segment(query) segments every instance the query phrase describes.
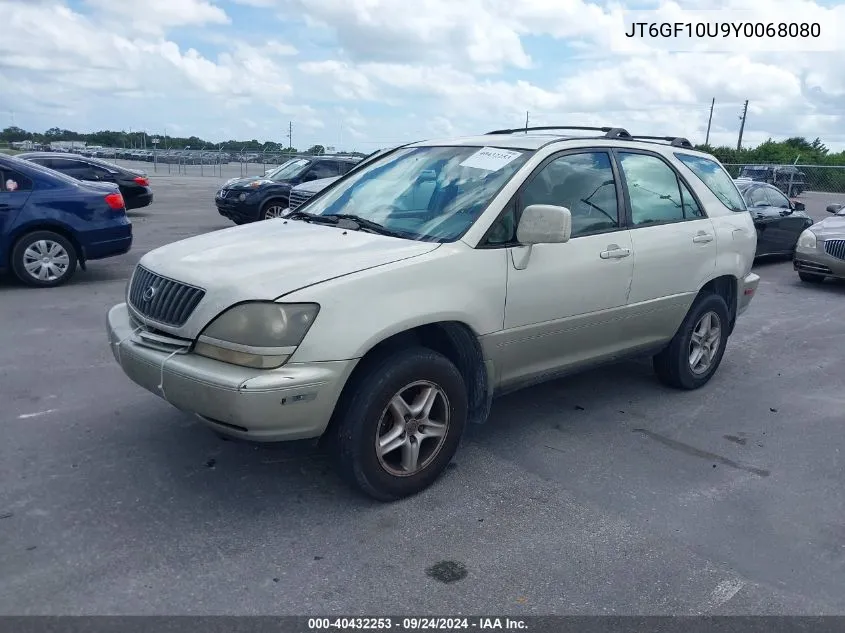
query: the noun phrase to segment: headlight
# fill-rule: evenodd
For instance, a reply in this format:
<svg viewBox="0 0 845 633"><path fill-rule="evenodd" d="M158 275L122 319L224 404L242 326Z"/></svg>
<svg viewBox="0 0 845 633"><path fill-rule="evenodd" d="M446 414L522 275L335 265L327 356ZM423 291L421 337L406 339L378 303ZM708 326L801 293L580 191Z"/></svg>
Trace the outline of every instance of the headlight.
<svg viewBox="0 0 845 633"><path fill-rule="evenodd" d="M246 199L247 195L246 193L241 193L240 195L239 193L238 199L239 201L243 201Z"/></svg>
<svg viewBox="0 0 845 633"><path fill-rule="evenodd" d="M257 188L264 185L269 184L273 184L273 181L268 179L261 179L251 182L249 186L252 188Z"/></svg>
<svg viewBox="0 0 845 633"><path fill-rule="evenodd" d="M811 249L816 249L817 240L815 234L811 230L807 229L800 234L797 244L798 248Z"/></svg>
<svg viewBox="0 0 845 633"><path fill-rule="evenodd" d="M319 304L283 304L271 302L253 302L234 306L215 318L198 337L194 352L205 357L242 366L264 369L276 368L283 365L301 342L318 314Z"/></svg>

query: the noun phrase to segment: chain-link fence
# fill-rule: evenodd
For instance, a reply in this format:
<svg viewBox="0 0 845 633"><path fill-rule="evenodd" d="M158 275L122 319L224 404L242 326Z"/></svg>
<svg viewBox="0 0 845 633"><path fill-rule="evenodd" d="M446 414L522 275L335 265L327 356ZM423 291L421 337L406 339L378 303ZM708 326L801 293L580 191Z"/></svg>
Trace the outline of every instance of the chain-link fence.
<svg viewBox="0 0 845 633"><path fill-rule="evenodd" d="M830 193L845 193L845 166L798 165L750 164L725 164L726 168L734 178L749 178L770 183L776 186L788 195L797 196L806 191L812 191Z"/></svg>
<svg viewBox="0 0 845 633"><path fill-rule="evenodd" d="M134 168L142 169L151 174L168 175L207 176L221 178L259 176L292 159L309 155L304 153L294 153L268 149L262 150L252 150L245 147L236 150L209 147L195 148L188 146L184 148L129 149L125 148L90 148L74 152L86 156L90 156Z"/></svg>

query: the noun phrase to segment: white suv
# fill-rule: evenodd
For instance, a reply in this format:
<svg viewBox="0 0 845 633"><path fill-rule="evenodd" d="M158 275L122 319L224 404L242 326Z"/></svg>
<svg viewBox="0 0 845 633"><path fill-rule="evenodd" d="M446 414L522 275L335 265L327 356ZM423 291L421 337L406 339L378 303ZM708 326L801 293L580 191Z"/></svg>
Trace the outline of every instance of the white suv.
<svg viewBox="0 0 845 633"><path fill-rule="evenodd" d="M495 395L603 362L642 353L652 354L657 377L674 388L694 389L706 384L719 366L738 315L748 307L760 279L751 270L756 244L754 224L733 181L717 160L680 138L633 137L620 128L538 128L498 131L476 137L414 143L394 150L341 179L285 218L219 231L169 244L144 255L128 284L126 300L108 313L108 332L114 356L130 379L182 410L192 412L220 434L258 441L322 438L347 479L376 499L392 501L430 486L452 459L467 423L485 421Z"/></svg>

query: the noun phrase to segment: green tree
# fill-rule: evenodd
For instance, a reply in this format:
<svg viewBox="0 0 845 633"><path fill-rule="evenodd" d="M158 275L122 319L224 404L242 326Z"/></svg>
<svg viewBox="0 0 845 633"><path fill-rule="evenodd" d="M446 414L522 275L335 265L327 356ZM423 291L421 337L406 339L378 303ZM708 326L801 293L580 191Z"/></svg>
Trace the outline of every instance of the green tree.
<svg viewBox="0 0 845 633"><path fill-rule="evenodd" d="M321 145L314 145L309 148L306 153L312 155L321 155L325 154L325 147Z"/></svg>

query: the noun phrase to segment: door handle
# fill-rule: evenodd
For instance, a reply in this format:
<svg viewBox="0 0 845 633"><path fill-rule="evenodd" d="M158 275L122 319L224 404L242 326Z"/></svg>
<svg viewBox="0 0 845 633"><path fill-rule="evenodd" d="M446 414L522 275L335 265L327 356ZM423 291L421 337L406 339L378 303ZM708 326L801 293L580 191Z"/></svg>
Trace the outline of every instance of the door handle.
<svg viewBox="0 0 845 633"><path fill-rule="evenodd" d="M615 245L611 245L608 249L600 253L600 257L603 259L619 259L630 256L631 252L630 249L625 248L621 248Z"/></svg>
<svg viewBox="0 0 845 633"><path fill-rule="evenodd" d="M712 234L702 233L698 233L693 239L693 243L708 243L714 240Z"/></svg>

